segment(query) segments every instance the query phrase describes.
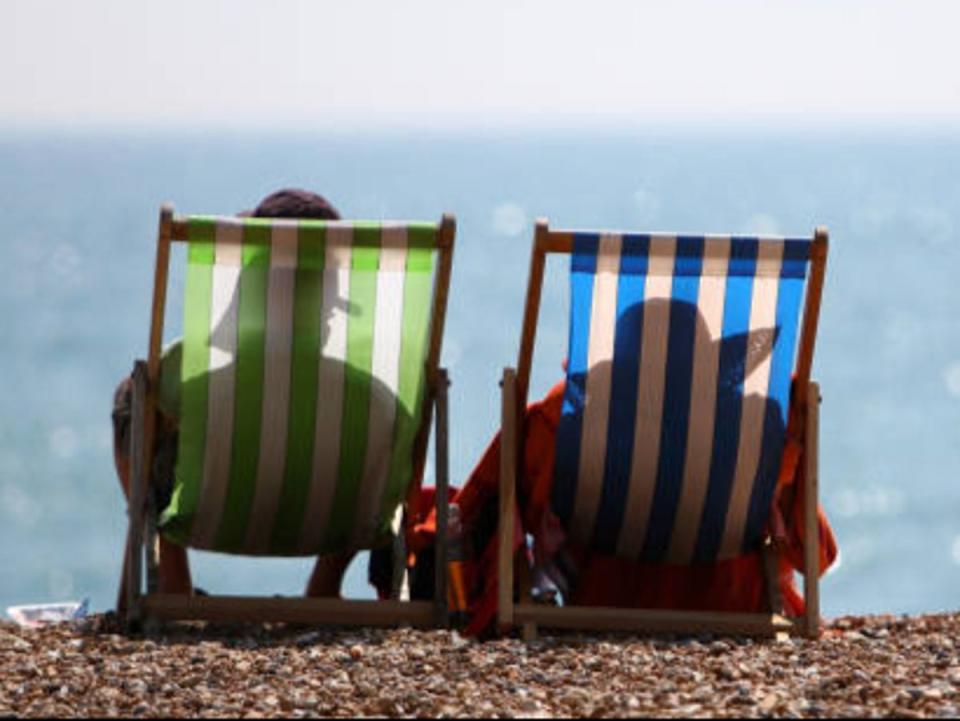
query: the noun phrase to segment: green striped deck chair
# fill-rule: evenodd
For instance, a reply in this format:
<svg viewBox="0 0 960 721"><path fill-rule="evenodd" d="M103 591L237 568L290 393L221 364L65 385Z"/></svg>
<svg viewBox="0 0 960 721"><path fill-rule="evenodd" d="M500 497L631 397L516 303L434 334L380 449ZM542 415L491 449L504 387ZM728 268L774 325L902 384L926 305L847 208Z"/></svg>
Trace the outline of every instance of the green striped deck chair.
<svg viewBox="0 0 960 721"><path fill-rule="evenodd" d="M523 601L514 607L508 583L503 585L499 612L503 625L583 627L761 634L795 631L817 636L816 424L819 395L810 373L827 249L826 230L800 238L553 231L542 221L537 230L517 372L509 370L504 380L504 470L501 494L509 498L516 482L520 411L525 405L545 255L553 252L570 255L570 329L562 413L557 427L550 509L572 545L609 557L678 566L713 563L755 553L767 561L768 613L713 613L607 608L545 608ZM768 520L786 448L788 419L793 416L791 439L803 448L806 513L806 617L794 619L782 615ZM502 578L511 579L512 510L501 515Z"/></svg>
<svg viewBox="0 0 960 721"><path fill-rule="evenodd" d="M392 542L391 524L399 508L419 492L434 404L438 423L438 500L446 497L446 372L438 367L452 259L455 221L446 215L440 223L333 221L195 216L175 218L167 205L161 211L149 357L135 366L131 517L125 584L130 617L226 620L249 619L384 624L442 622L444 596L433 603L230 597L174 597L150 593L155 533L186 548L255 556L305 556L368 549ZM170 243L188 244L179 392L179 441L171 501L163 509L153 509L143 470L151 467ZM148 593L140 596L145 544Z"/></svg>

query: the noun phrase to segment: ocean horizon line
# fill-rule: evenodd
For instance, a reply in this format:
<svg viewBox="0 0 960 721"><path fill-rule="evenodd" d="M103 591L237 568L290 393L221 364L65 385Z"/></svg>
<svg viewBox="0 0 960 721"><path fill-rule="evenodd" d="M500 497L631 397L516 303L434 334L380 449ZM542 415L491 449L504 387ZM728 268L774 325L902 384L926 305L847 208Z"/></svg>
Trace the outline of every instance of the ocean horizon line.
<svg viewBox="0 0 960 721"><path fill-rule="evenodd" d="M922 140L960 140L960 117L849 118L795 117L774 119L748 116L739 119L699 117L632 120L586 120L579 118L546 120L535 118L512 120L496 119L486 122L463 122L440 118L435 121L400 119L382 121L290 122L186 122L92 121L68 122L32 121L0 118L0 142L38 136L76 138L116 135L127 138L160 137L205 137L211 135L245 137L288 135L295 137L322 136L347 139L368 137L399 138L424 136L457 139L525 139L533 135L546 140L590 137L630 140L687 138L711 140L724 138L838 140L879 141L891 139Z"/></svg>

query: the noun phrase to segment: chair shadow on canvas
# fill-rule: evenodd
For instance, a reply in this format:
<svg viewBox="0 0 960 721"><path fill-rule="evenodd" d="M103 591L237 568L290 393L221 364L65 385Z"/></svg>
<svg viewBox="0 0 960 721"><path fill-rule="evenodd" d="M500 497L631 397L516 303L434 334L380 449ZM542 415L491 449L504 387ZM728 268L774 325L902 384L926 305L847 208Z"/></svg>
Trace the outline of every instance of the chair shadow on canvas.
<svg viewBox="0 0 960 721"><path fill-rule="evenodd" d="M585 373L571 373L567 379L564 413L558 433L558 449L565 445L564 429L583 428L583 453L593 419L604 419L605 455L587 485L576 477L583 467L563 469L562 450L557 457L558 474L553 493L553 505L571 540L585 548L644 561L676 563L708 562L757 549L762 540L780 463L786 424L786 392L768 396L778 327L722 334L720 318L712 329L695 303L657 298L636 304L620 312L612 345L614 359L597 363ZM669 337L666 348L643 350L641 341ZM637 476L637 463L647 470Z"/></svg>
<svg viewBox="0 0 960 721"><path fill-rule="evenodd" d="M320 548L325 552L355 551L388 542L375 523L393 459L394 429L408 426L414 415L377 374L377 351L366 337L357 342L348 332L349 325L374 312L347 298L336 273L323 273L322 288L315 289L316 313L298 313L294 307L287 337L282 339L266 307L257 312L243 306L244 267L227 304L210 309L215 318L209 341L209 365L197 373L184 368L180 404L189 398L206 398L206 407L199 417L205 429L194 428L180 443L180 454L193 452L202 456L203 491L192 514L163 513L161 529L197 549L256 555L315 555ZM286 272L291 286L305 282L317 284L316 271L270 267L270 284ZM291 371L281 384L271 382L271 364ZM266 448L282 448L272 463L260 458ZM367 357L357 358L354 350L367 340ZM219 477L220 491L208 494L212 479ZM243 415L260 417L255 425L242 424ZM218 437L212 445L208 433L216 428ZM282 396L276 404L269 395ZM217 444L229 445L216 453ZM190 424L189 412L181 420ZM367 316L370 334L374 325ZM220 524L228 516L232 523Z"/></svg>

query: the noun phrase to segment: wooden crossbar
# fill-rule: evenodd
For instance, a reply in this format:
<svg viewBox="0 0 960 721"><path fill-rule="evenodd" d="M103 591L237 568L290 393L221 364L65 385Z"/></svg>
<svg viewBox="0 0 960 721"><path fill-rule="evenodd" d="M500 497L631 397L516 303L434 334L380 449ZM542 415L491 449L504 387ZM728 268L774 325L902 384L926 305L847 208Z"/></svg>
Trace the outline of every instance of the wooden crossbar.
<svg viewBox="0 0 960 721"><path fill-rule="evenodd" d="M398 601L348 600L317 598L283 598L228 596L192 596L177 594L152 594L141 598L141 608L147 617L163 620L245 622L280 622L313 624L391 626L407 625L419 627L433 627L435 620L433 603L426 601Z"/></svg>
<svg viewBox="0 0 960 721"><path fill-rule="evenodd" d="M779 632L791 632L797 630L797 623L779 614L756 614L713 612L701 612L631 609L607 607L551 607L520 602L512 609L516 625L532 623L548 628L608 631L631 631L655 633L705 633L709 632L758 636L771 636Z"/></svg>

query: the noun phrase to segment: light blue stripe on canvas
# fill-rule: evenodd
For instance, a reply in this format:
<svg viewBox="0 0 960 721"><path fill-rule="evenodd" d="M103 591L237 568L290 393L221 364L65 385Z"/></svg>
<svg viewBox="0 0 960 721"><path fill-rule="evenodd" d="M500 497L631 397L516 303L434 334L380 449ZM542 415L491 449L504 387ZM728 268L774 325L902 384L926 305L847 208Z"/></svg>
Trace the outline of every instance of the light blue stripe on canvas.
<svg viewBox="0 0 960 721"><path fill-rule="evenodd" d="M770 380L760 460L748 511L743 547L745 551L755 548L763 532L778 477L784 443L791 378L799 320L799 312L804 286L804 278L795 276L795 267L788 268L786 261L779 285L776 318L776 335L771 362Z"/></svg>
<svg viewBox="0 0 960 721"><path fill-rule="evenodd" d="M574 234L574 247L571 256L571 315L568 354L568 366L561 417L557 431L554 480L551 496L553 510L565 526L572 516L577 489L583 414L585 399L590 322L594 279L599 243L598 234Z"/></svg>

